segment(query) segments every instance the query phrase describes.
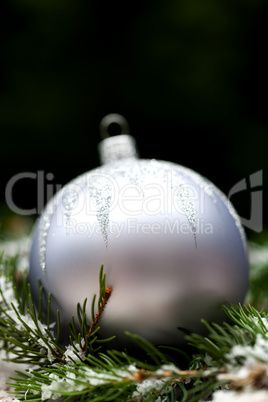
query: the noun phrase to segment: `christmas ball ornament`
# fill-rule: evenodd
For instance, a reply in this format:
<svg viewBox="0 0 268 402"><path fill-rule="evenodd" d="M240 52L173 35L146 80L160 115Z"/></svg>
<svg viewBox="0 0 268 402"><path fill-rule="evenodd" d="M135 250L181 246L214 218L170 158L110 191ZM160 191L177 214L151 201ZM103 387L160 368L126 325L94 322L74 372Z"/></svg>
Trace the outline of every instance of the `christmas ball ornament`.
<svg viewBox="0 0 268 402"><path fill-rule="evenodd" d="M103 263L106 274L106 285L112 287L112 293L101 315L99 325L103 336L116 336L119 344L126 345L125 330L138 334L155 344L175 345L182 341L183 335L178 328L185 328L191 331L201 331L200 319L218 321L221 316L221 304L228 302L234 303L243 302L248 287L249 267L246 239L237 214L228 199L211 182L188 168L166 161L138 159L134 140L127 132L127 122L122 116L113 114L105 117L101 123L101 133L104 138L99 147L102 166L79 176L61 189L48 204L35 227L31 252L29 276L35 300L38 300L38 277L45 291L52 294L52 313L59 309L62 323L69 321L76 312L77 302L83 303L84 299L92 300L94 293L98 294L99 284L99 270ZM115 121L123 128L123 134L112 137L107 136L108 127Z"/></svg>

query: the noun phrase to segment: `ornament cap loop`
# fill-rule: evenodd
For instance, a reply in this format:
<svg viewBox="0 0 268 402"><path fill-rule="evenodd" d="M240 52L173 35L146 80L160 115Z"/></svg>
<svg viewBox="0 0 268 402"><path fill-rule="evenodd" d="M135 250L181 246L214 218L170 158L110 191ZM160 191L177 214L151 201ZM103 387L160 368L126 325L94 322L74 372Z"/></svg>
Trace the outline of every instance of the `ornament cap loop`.
<svg viewBox="0 0 268 402"><path fill-rule="evenodd" d="M113 113L109 114L104 117L103 118L100 123L100 135L102 139L106 139L106 138L110 137L109 131L109 127L113 124L115 124L119 126L121 130L120 134L129 134L129 125L127 121L122 115L116 113Z"/></svg>
<svg viewBox="0 0 268 402"><path fill-rule="evenodd" d="M129 130L129 126L127 121L124 117L119 114L112 113L106 116L101 120L100 127L100 133L103 140L100 142L98 147L100 158L101 163L105 164L123 159L130 158L137 158L138 156L135 139L132 136L128 135ZM108 127L114 123L120 126L121 130L121 134L114 136L109 136Z"/></svg>

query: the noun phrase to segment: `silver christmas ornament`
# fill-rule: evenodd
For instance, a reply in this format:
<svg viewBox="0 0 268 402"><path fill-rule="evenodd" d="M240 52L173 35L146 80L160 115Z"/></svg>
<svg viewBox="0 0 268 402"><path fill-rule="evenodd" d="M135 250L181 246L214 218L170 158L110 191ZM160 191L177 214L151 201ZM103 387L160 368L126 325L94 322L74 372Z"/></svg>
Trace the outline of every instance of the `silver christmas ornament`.
<svg viewBox="0 0 268 402"><path fill-rule="evenodd" d="M59 309L63 323L71 320L72 315L76 315L77 304L86 298L90 301L99 288L99 270L102 263L107 276L106 285L112 287L112 293L99 321L102 336L116 335L118 341L123 345L126 340L125 330L139 334L155 344L175 345L184 337L178 329L182 327L192 331L201 331L200 319L219 321L221 317L221 304L227 302L235 303L243 302L248 287L249 267L246 239L237 214L228 199L209 181L190 169L170 162L138 159L134 139L127 134L128 124L122 116L113 114L105 117L101 124L102 141L99 147L101 159L104 165L79 176L63 188L48 204L36 225L31 251L29 276L33 291L34 299L38 299L38 277L46 292L52 293L52 313ZM115 121L124 129L125 134L112 137L107 136L108 126Z"/></svg>

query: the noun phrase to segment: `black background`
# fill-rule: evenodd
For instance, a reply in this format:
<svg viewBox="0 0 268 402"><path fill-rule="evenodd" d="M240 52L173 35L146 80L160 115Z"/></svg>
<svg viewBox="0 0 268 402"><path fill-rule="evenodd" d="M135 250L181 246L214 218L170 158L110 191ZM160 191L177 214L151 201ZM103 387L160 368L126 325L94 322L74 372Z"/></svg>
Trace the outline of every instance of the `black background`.
<svg viewBox="0 0 268 402"><path fill-rule="evenodd" d="M5 187L10 177L20 172L38 172L53 173L52 180L46 180L52 186L63 185L79 174L98 166L99 123L102 117L111 112L120 113L128 119L132 134L137 140L140 156L172 161L194 169L208 178L226 193L239 181L263 169L264 189L267 182L267 110L266 85L267 67L265 63L267 50L267 1L179 0L108 1L60 0L1 0L0 123L1 149L0 159L1 179L1 201L5 202ZM14 199L19 208L33 208L36 204L36 183L32 180L21 180L14 190ZM232 200L240 215L246 217L250 215L250 190L234 196Z"/></svg>

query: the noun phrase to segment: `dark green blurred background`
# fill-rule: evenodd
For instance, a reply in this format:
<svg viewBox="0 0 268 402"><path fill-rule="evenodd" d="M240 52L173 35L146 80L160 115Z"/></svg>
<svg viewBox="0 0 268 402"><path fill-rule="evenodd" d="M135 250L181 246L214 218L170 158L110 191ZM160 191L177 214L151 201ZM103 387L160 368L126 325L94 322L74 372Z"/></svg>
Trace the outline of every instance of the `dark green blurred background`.
<svg viewBox="0 0 268 402"><path fill-rule="evenodd" d="M79 174L98 166L97 145L99 141L98 125L102 117L111 112L121 113L128 119L132 133L137 139L140 155L144 158L156 158L176 162L194 169L210 179L226 193L240 180L259 170L263 170L265 186L267 179L267 102L265 85L267 73L265 62L267 50L267 21L268 1L254 0L139 0L133 1L69 0L2 0L0 14L1 61L0 68L1 201L3 202L6 182L17 172L43 170L54 174L50 184L64 184ZM36 203L36 184L29 179L17 185L14 195L16 204L22 208L33 208ZM250 212L250 196L248 190L233 197L232 201L241 216L249 217Z"/></svg>

